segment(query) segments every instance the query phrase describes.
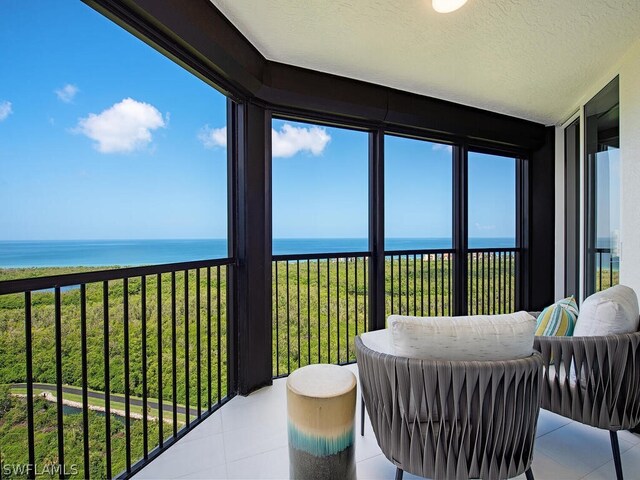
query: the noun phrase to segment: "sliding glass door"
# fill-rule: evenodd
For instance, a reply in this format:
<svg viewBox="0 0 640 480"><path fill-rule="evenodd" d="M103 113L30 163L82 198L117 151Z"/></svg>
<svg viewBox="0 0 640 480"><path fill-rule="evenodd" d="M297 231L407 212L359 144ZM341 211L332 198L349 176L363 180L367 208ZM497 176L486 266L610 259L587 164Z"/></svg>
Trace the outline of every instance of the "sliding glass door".
<svg viewBox="0 0 640 480"><path fill-rule="evenodd" d="M585 105L586 191L586 223L585 296L604 289L618 283L620 244L620 168L619 141L619 87L617 77Z"/></svg>

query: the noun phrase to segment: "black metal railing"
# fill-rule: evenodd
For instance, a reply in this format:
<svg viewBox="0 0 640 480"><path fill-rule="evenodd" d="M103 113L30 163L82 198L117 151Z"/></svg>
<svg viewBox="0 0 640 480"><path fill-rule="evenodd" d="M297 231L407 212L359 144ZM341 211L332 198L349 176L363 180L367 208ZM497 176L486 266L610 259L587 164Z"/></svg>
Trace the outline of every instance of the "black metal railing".
<svg viewBox="0 0 640 480"><path fill-rule="evenodd" d="M467 266L467 277L468 299L467 310L469 314L494 314L509 313L515 311L518 306L517 297L517 275L519 248L496 248L486 249L470 249L468 253Z"/></svg>
<svg viewBox="0 0 640 480"><path fill-rule="evenodd" d="M9 388L11 401L24 403L26 428L0 441L3 466L23 465L23 475L32 478L45 462L55 459L58 477L130 477L228 400L233 394L227 383L227 279L234 262L231 258L106 270L0 282L0 312L2 319L0 383ZM26 444L25 452L8 447ZM23 431L26 438L17 438Z"/></svg>
<svg viewBox="0 0 640 480"><path fill-rule="evenodd" d="M385 251L385 308L386 316L395 314L402 315L425 316L451 315L453 311L453 302L452 277L454 265L454 251L450 249L435 250L431 249L421 250Z"/></svg>
<svg viewBox="0 0 640 480"><path fill-rule="evenodd" d="M286 255L274 255L272 265L273 377L282 377L302 366L315 363L329 363L342 364L354 362L353 337L368 330L368 285L369 251L343 253ZM451 249L425 249L421 250L398 250L385 252L385 315L445 316L454 314L454 293L455 251ZM467 310L469 314L488 314L513 312L518 306L518 248L468 249L467 258Z"/></svg>
<svg viewBox="0 0 640 480"><path fill-rule="evenodd" d="M296 368L315 363L329 363L344 364L356 361L353 343L354 336L367 331L368 315L368 252L351 252L345 253L289 255L274 255L272 277L273 313L273 377L286 376Z"/></svg>
<svg viewBox="0 0 640 480"><path fill-rule="evenodd" d="M595 248L595 264L596 268L595 277L595 292L606 289L619 283L619 259L610 248Z"/></svg>

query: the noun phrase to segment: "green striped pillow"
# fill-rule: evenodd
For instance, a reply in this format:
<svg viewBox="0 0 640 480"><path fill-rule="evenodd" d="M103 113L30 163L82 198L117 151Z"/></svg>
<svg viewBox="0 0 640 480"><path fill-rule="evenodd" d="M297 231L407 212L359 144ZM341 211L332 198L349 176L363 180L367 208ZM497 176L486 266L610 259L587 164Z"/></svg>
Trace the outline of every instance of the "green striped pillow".
<svg viewBox="0 0 640 480"><path fill-rule="evenodd" d="M540 336L572 336L578 315L578 308L573 296L567 298L563 299L544 309L537 318L537 326L535 335Z"/></svg>

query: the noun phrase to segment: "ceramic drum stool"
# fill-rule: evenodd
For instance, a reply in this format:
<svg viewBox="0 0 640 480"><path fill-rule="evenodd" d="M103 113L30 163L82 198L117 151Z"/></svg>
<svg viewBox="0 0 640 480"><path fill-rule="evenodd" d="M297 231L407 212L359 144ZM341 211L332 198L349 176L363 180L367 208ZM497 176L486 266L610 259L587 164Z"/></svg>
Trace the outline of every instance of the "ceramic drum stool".
<svg viewBox="0 0 640 480"><path fill-rule="evenodd" d="M287 383L288 432L291 479L355 480L356 474L354 455L354 422L357 382L354 374L344 367L320 364L302 367L288 376Z"/></svg>

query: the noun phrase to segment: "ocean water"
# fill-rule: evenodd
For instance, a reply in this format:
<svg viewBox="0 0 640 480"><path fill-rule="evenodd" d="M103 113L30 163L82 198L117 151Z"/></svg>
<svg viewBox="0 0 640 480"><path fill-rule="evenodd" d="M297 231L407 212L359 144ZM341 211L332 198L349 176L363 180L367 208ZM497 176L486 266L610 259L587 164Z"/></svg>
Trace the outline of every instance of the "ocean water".
<svg viewBox="0 0 640 480"><path fill-rule="evenodd" d="M227 257L227 239L168 240L66 240L44 241L0 241L0 268L86 266L124 266L158 264ZM315 239L273 239L273 254L329 253L367 251L368 241L364 238L320 238ZM451 238L395 238L385 240L385 250L433 249L452 248ZM514 238L470 238L469 243L470 247L512 247L516 244Z"/></svg>

